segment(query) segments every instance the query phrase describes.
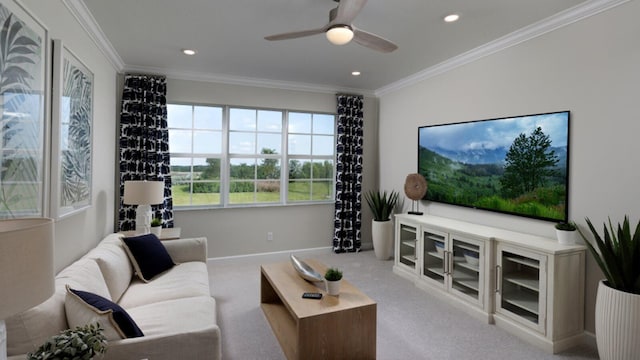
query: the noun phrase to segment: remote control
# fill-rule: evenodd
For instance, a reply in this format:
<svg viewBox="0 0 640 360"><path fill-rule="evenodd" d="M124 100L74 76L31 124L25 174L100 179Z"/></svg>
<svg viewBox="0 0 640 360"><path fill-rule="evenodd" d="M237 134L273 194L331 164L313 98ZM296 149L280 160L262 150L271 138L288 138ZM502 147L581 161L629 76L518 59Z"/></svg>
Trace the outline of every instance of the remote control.
<svg viewBox="0 0 640 360"><path fill-rule="evenodd" d="M303 293L302 298L310 299L314 299L319 300L323 297L322 293Z"/></svg>

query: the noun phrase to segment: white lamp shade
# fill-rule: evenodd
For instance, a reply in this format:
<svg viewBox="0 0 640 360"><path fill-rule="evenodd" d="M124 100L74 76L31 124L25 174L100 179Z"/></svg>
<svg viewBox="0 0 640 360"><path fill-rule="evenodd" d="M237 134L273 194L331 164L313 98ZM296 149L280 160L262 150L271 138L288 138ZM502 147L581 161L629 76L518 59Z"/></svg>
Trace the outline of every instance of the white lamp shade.
<svg viewBox="0 0 640 360"><path fill-rule="evenodd" d="M42 218L27 218L21 219L0 220L0 320L5 319L28 309L45 301L53 294L55 289L53 255L54 224L52 219Z"/></svg>
<svg viewBox="0 0 640 360"><path fill-rule="evenodd" d="M348 26L344 25L340 25L331 28L326 32L326 36L329 41L333 44L338 45L343 45L349 43L352 39L354 35L353 30Z"/></svg>
<svg viewBox="0 0 640 360"><path fill-rule="evenodd" d="M164 181L137 181L125 181L124 188L124 195L123 200L124 204L135 205L149 205L162 203L164 199Z"/></svg>

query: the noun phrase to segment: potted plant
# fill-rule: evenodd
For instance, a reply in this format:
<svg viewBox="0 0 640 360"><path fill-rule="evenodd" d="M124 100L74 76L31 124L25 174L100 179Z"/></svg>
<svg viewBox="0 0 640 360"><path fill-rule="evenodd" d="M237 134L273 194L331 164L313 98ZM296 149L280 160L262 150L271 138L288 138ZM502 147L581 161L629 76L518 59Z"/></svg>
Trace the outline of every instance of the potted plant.
<svg viewBox="0 0 640 360"><path fill-rule="evenodd" d="M373 190L364 194L367 203L373 214L372 227L372 237L374 250L376 257L380 260L386 260L390 258L393 251L393 225L390 219L393 211L398 201L398 192L392 190L389 194L386 191L382 192L378 190Z"/></svg>
<svg viewBox="0 0 640 360"><path fill-rule="evenodd" d="M324 277L326 282L327 294L335 296L339 295L340 289L340 285L343 274L339 269L335 268L328 268L325 273Z"/></svg>
<svg viewBox="0 0 640 360"><path fill-rule="evenodd" d="M599 282L596 299L595 320L596 340L600 358L604 360L613 359L636 359L640 351L640 325L640 221L633 232L630 228L628 216L625 216L623 223L614 228L611 220L604 224L603 237L599 234L587 217L586 221L594 239L590 241L579 231L590 251L607 279Z"/></svg>
<svg viewBox="0 0 640 360"><path fill-rule="evenodd" d="M27 355L28 360L61 359L72 359L87 360L101 357L106 350L107 340L103 333L103 329L98 322L94 324L88 324L83 327L77 327L74 329L68 329L50 338L34 352Z"/></svg>
<svg viewBox="0 0 640 360"><path fill-rule="evenodd" d="M162 236L161 235L162 227L162 220L159 218L153 218L151 221L151 233L152 233L158 237Z"/></svg>
<svg viewBox="0 0 640 360"><path fill-rule="evenodd" d="M575 243L576 225L572 222L560 222L555 225L556 232L557 238L559 243L565 245L570 245Z"/></svg>

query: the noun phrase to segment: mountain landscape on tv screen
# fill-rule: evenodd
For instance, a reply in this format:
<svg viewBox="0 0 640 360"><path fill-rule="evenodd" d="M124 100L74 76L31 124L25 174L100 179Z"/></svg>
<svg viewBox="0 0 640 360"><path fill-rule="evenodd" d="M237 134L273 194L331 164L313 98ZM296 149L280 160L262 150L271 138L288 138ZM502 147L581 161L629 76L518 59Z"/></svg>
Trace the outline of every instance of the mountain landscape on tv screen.
<svg viewBox="0 0 640 360"><path fill-rule="evenodd" d="M536 116L560 122L550 126L532 126L524 127L512 119L506 124L503 119L420 128L420 139L418 155L418 171L427 179L428 189L424 199L440 202L554 221L566 221L568 152L568 112L564 112L559 119L556 113Z"/></svg>

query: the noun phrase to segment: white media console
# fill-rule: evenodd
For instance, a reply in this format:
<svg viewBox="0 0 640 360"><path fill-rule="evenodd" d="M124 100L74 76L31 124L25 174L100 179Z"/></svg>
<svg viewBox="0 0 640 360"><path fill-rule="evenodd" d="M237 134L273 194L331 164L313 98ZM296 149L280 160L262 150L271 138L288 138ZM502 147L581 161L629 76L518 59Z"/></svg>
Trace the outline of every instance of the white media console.
<svg viewBox="0 0 640 360"><path fill-rule="evenodd" d="M554 353L567 349L581 343L584 330L585 247L581 245L561 245L553 239L445 218L427 215L397 214L395 218L395 257L394 272L414 282L416 286L433 294L445 298L461 310L487 322L495 324L528 342Z"/></svg>

